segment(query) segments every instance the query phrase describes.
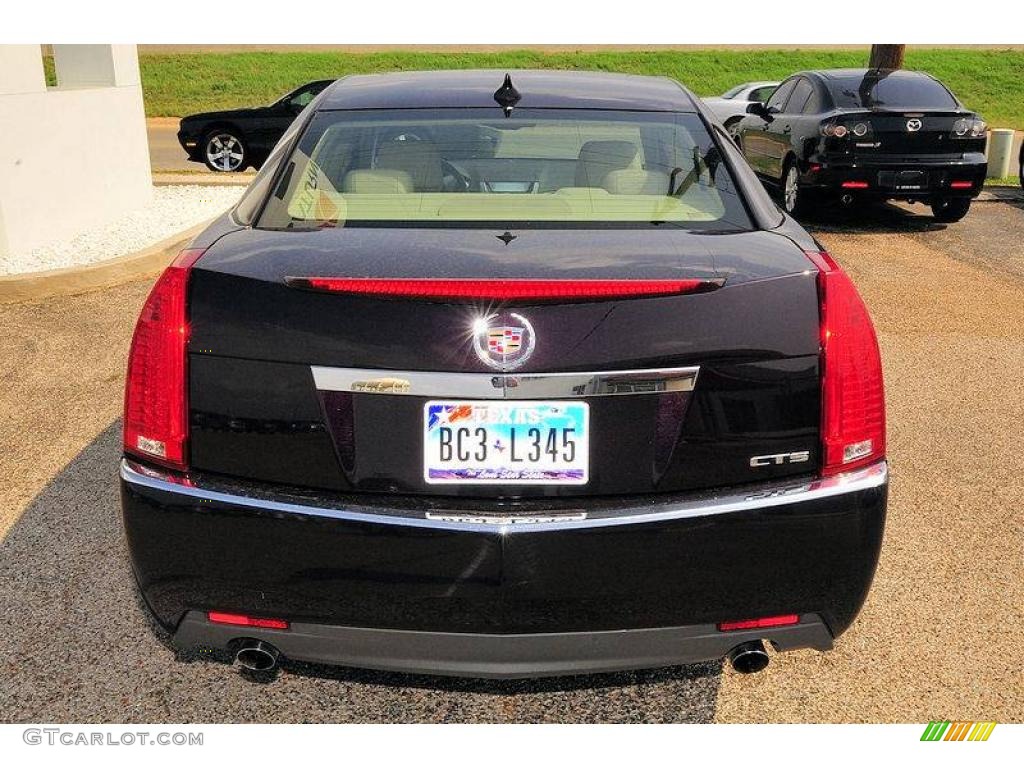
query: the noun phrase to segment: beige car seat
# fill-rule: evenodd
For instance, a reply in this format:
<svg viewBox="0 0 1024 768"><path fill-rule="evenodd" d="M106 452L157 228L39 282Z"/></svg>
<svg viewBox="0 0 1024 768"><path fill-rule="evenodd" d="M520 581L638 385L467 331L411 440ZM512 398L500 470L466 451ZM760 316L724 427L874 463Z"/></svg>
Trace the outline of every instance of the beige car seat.
<svg viewBox="0 0 1024 768"><path fill-rule="evenodd" d="M400 171L406 173L412 180L412 192L442 192L442 181L443 177L441 157L437 147L433 142L422 140L407 140L405 141L393 141L384 145L378 150L375 170L384 171Z"/></svg>
<svg viewBox="0 0 1024 768"><path fill-rule="evenodd" d="M630 141L616 140L593 140L584 143L578 154L574 187L601 187L606 175L613 171L634 167L640 170L638 146Z"/></svg>

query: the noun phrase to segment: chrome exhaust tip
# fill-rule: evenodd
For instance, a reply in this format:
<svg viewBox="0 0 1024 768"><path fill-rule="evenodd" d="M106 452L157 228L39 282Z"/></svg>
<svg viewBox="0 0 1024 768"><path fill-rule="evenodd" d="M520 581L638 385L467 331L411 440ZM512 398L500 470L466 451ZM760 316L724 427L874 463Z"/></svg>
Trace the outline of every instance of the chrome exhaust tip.
<svg viewBox="0 0 1024 768"><path fill-rule="evenodd" d="M268 643L257 640L242 640L236 652L234 662L244 669L255 672L266 672L272 670L277 666L280 654L276 648Z"/></svg>
<svg viewBox="0 0 1024 768"><path fill-rule="evenodd" d="M732 649L727 657L734 670L742 674L750 674L762 671L768 666L770 659L761 640L757 640L740 644Z"/></svg>

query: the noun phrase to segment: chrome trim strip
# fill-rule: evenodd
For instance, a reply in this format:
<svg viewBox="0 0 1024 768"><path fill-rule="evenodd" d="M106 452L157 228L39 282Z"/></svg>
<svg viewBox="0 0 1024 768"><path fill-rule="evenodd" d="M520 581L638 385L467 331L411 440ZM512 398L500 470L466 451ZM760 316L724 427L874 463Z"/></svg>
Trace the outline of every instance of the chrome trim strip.
<svg viewBox="0 0 1024 768"><path fill-rule="evenodd" d="M613 510L597 509L580 518L580 510L567 510L568 514L560 515L554 511L543 522L531 521L538 513L523 512L523 522L514 522L515 513L503 512L510 519L499 524L476 522L467 517L467 510L452 510L449 516L442 510L434 509L420 513L399 510L394 514L385 514L372 507L327 508L267 499L247 497L186 484L183 478L149 468L124 458L120 466L120 478L129 484L175 495L193 498L198 502L211 502L275 512L381 524L507 534L522 532L650 523L748 511L761 511L782 505L814 501L877 488L885 484L888 478L886 460L849 473L798 483L780 483L761 487L757 490L728 493L715 496L706 495L686 500L665 501Z"/></svg>
<svg viewBox="0 0 1024 768"><path fill-rule="evenodd" d="M456 373L421 371L390 371L377 369L343 368L311 366L317 390L381 394L409 395L434 398L527 399L563 398L693 391L699 371L699 366L671 368L589 372L543 373Z"/></svg>

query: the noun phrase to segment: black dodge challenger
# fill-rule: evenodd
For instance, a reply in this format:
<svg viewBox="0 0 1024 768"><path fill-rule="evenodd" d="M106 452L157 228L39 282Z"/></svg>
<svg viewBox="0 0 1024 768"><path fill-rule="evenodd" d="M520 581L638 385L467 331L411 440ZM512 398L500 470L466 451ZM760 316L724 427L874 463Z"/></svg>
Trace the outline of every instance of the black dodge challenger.
<svg viewBox="0 0 1024 768"><path fill-rule="evenodd" d="M269 105L194 114L181 119L177 136L190 161L205 163L210 170L217 172L240 172L251 166L259 168L287 129L308 104L333 81L323 80L308 83L295 89Z"/></svg>
<svg viewBox="0 0 1024 768"><path fill-rule="evenodd" d="M830 197L848 205L864 199L893 199L929 204L937 221L954 222L966 216L973 198L981 192L988 167L985 154L986 124L979 116L965 108L943 84L926 73L900 70L850 69L800 72L784 81L765 104L753 103L733 133L748 162L759 175L782 192L783 207L795 215Z"/></svg>
<svg viewBox="0 0 1024 768"><path fill-rule="evenodd" d="M764 647L828 649L855 618L872 581L882 538L888 488L882 370L872 321L850 278L810 235L773 204L729 138L693 95L673 80L593 73L461 71L348 77L325 89L292 125L237 206L209 227L158 279L137 323L127 373L121 482L123 517L135 573L146 603L177 644L230 651L244 668L268 669L282 658L414 672L491 677L539 676L668 665L728 657L740 671L756 671L769 662Z"/></svg>

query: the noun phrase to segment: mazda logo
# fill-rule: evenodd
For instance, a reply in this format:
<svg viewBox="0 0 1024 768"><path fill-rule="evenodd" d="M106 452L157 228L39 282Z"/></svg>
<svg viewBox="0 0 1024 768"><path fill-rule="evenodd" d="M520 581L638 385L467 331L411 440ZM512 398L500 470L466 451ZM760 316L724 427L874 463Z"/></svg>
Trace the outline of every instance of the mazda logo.
<svg viewBox="0 0 1024 768"><path fill-rule="evenodd" d="M919 131L922 127L922 120L914 118L907 121L906 127L909 132L915 132Z"/></svg>

